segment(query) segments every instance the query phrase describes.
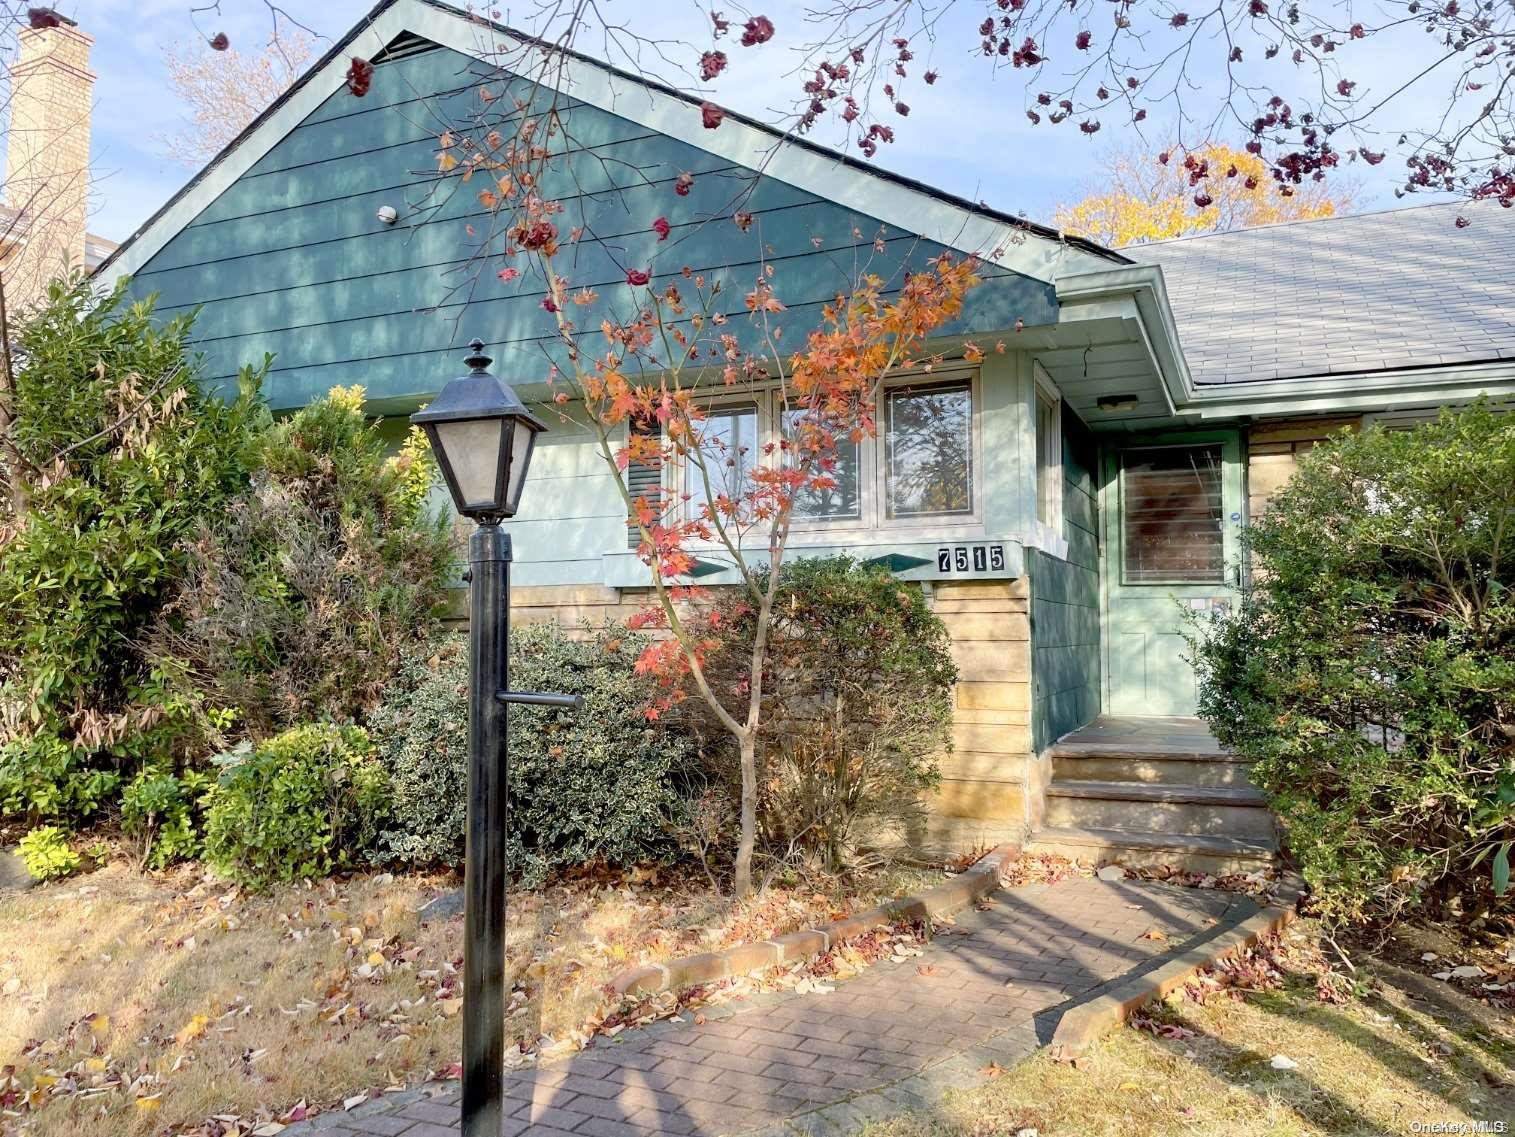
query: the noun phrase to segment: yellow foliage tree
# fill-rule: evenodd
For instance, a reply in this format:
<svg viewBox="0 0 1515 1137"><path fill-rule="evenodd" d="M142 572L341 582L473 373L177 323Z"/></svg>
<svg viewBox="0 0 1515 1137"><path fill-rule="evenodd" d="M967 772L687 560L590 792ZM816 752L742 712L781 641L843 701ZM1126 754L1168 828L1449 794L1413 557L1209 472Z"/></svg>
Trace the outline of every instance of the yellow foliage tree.
<svg viewBox="0 0 1515 1137"><path fill-rule="evenodd" d="M1053 221L1060 229L1116 248L1188 235L1218 232L1282 222L1328 217L1351 210L1356 186L1339 180L1290 187L1288 193L1271 177L1261 157L1223 145L1210 145L1183 153L1176 150L1159 155L1137 150L1113 150L1106 157L1105 170L1079 202L1057 206Z"/></svg>
<svg viewBox="0 0 1515 1137"><path fill-rule="evenodd" d="M157 140L167 156L196 168L217 155L301 75L313 54L313 41L305 32L290 32L247 55L233 49L221 50L201 41L187 48L177 44L162 49L170 87L182 104L184 121L180 130Z"/></svg>

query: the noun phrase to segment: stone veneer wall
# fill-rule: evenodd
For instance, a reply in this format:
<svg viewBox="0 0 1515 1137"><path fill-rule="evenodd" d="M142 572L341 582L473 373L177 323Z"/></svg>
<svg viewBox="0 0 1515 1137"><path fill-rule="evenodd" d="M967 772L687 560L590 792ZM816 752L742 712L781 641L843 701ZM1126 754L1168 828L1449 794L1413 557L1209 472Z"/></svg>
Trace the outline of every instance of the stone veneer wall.
<svg viewBox="0 0 1515 1137"><path fill-rule="evenodd" d="M953 641L952 654L959 670L954 713L953 752L942 759L942 783L934 799L925 844L932 849L960 849L1024 838L1028 823L1026 782L1031 751L1029 578L1019 580L942 582L932 585L932 608L945 624Z"/></svg>
<svg viewBox="0 0 1515 1137"><path fill-rule="evenodd" d="M942 784L931 802L928 829L920 838L923 846L934 851L957 850L1024 837L1027 824L1026 780L1031 749L1030 633L1029 628L1030 581L1022 580L943 582L928 586L928 603L948 628L959 676L954 705L953 751L942 758ZM651 599L643 590L618 590L596 585L570 586L513 588L511 618L519 622L553 619L570 626L584 620L594 624L608 617L623 621ZM466 595L460 589L454 598L454 624L466 620Z"/></svg>
<svg viewBox="0 0 1515 1137"><path fill-rule="evenodd" d="M1283 420L1254 424L1246 434L1248 517L1255 520L1265 512L1272 497L1294 474L1299 456L1344 427L1356 429L1361 425L1361 415Z"/></svg>

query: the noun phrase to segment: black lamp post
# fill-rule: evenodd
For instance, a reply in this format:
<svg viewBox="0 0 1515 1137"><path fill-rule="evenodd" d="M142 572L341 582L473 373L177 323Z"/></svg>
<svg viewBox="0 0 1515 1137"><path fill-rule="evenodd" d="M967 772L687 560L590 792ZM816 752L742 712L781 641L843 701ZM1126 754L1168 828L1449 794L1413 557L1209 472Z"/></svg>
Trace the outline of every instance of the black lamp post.
<svg viewBox="0 0 1515 1137"><path fill-rule="evenodd" d="M545 428L506 383L489 373L482 340L470 343L469 373L448 383L428 407L410 418L426 432L458 512L475 520L466 579L470 584L469 781L465 865L465 912L462 1107L463 1137L500 1137L502 1114L506 876L505 841L507 779L506 704L514 702L577 708L577 696L508 692L509 583L510 539L499 523L515 515L536 436Z"/></svg>

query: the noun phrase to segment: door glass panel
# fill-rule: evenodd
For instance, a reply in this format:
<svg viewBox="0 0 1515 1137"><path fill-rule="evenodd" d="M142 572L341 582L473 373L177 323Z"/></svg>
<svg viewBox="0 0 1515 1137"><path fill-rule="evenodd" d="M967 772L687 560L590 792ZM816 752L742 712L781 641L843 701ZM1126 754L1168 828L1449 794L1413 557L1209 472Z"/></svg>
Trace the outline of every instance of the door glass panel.
<svg viewBox="0 0 1515 1137"><path fill-rule="evenodd" d="M1224 569L1221 449L1219 445L1125 450L1121 456L1123 580L1129 584L1187 583L1224 583Z"/></svg>

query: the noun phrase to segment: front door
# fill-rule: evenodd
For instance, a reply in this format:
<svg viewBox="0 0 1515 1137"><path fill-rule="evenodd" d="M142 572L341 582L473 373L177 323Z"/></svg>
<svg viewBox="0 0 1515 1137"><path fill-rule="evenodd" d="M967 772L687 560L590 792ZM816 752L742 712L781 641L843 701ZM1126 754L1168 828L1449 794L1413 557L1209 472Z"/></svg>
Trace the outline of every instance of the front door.
<svg viewBox="0 0 1515 1137"><path fill-rule="evenodd" d="M1236 599L1240 568L1240 534L1245 507L1239 435L1234 430L1123 437L1104 455L1103 484L1106 687L1106 712L1119 715L1188 716L1196 711L1196 682L1184 635L1187 613L1231 605Z"/></svg>

